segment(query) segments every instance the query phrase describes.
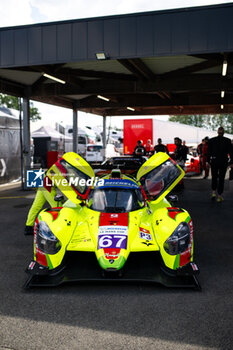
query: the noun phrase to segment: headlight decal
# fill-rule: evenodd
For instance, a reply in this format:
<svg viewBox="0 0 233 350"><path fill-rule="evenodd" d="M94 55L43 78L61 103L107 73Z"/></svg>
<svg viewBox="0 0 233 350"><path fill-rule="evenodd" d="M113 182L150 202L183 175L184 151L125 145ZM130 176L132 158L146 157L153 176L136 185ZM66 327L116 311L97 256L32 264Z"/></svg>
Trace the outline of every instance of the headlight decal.
<svg viewBox="0 0 233 350"><path fill-rule="evenodd" d="M164 243L164 250L170 255L177 255L182 253L187 250L188 247L190 243L190 228L188 224L184 220L182 223L181 221L173 232L167 239Z"/></svg>
<svg viewBox="0 0 233 350"><path fill-rule="evenodd" d="M61 248L61 243L55 235L54 235L45 221L40 221L37 226L34 232L34 242L35 246L36 260L43 265L46 266L52 267L51 261L50 260L48 254L52 255L57 253Z"/></svg>
<svg viewBox="0 0 233 350"><path fill-rule="evenodd" d="M191 261L192 248L193 240L193 225L192 221L190 217L189 216L186 222L187 222L190 228L190 242L188 246L187 250L180 254L179 265L179 267L181 267L187 264Z"/></svg>
<svg viewBox="0 0 233 350"><path fill-rule="evenodd" d="M46 259L46 254L43 252L38 248L37 239L37 229L40 219L40 215L36 220L34 226L34 260L35 260L40 264L44 266L48 266L47 257Z"/></svg>

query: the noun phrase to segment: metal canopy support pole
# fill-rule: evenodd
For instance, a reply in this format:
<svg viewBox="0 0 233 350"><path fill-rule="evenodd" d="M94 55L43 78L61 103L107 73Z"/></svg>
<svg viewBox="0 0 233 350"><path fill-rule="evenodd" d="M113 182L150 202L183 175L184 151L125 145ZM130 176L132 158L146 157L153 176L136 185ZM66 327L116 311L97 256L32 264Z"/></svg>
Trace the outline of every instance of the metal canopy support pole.
<svg viewBox="0 0 233 350"><path fill-rule="evenodd" d="M30 169L31 167L31 151L30 132L30 107L29 98L23 98L23 146L24 166L24 181L23 186L25 190L26 186L26 171Z"/></svg>
<svg viewBox="0 0 233 350"><path fill-rule="evenodd" d="M103 141L103 158L105 161L106 155L106 122L107 116L105 115L103 115L103 135L102 133Z"/></svg>
<svg viewBox="0 0 233 350"><path fill-rule="evenodd" d="M73 109L73 152L77 153L78 151L77 143L78 139L78 113L77 109Z"/></svg>

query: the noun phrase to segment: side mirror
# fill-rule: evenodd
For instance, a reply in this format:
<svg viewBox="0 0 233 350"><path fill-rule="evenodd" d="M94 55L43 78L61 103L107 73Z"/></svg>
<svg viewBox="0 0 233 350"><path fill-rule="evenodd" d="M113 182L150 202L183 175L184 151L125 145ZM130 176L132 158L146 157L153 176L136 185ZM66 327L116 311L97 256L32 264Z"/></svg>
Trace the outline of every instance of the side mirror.
<svg viewBox="0 0 233 350"><path fill-rule="evenodd" d="M56 194L54 197L54 201L58 202L62 202L64 200L64 196L61 194Z"/></svg>
<svg viewBox="0 0 233 350"><path fill-rule="evenodd" d="M178 197L177 195L169 195L168 197L168 201L172 203L173 204L177 203L179 198Z"/></svg>

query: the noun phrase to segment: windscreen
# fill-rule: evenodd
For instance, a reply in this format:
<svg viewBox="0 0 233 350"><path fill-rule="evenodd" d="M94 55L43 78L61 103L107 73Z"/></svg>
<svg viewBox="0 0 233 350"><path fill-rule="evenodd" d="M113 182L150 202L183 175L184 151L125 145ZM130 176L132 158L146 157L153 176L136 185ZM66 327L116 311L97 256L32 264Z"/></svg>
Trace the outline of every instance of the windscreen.
<svg viewBox="0 0 233 350"><path fill-rule="evenodd" d="M171 160L167 160L167 161L163 163L159 166L153 169L140 178L140 182L148 198L148 199L152 199L155 200L172 185L173 182L181 175L181 171Z"/></svg>
<svg viewBox="0 0 233 350"><path fill-rule="evenodd" d="M92 145L87 147L87 151L92 152L98 152L102 150L100 149L104 148L100 145Z"/></svg>
<svg viewBox="0 0 233 350"><path fill-rule="evenodd" d="M95 189L90 193L89 200L87 204L90 209L102 212L113 213L121 213L133 211L138 210L145 206L145 205L142 193L140 189L131 189L109 188L104 188L102 189Z"/></svg>
<svg viewBox="0 0 233 350"><path fill-rule="evenodd" d="M86 181L91 178L90 177L84 173L80 171L75 167L73 166L63 159L60 162L60 163L64 169L64 173L63 174L66 179L77 192L78 190L78 193L83 194L87 191L88 187Z"/></svg>

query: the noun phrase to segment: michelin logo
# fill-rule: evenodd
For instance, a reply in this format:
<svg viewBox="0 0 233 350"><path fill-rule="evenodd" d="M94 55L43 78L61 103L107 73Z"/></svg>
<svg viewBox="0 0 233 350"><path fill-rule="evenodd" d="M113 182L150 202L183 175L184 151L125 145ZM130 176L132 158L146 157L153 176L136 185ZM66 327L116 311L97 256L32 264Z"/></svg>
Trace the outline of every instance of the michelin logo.
<svg viewBox="0 0 233 350"><path fill-rule="evenodd" d="M29 170L27 171L26 186L29 188L34 188L43 187L44 174L44 170L42 169L38 170Z"/></svg>

